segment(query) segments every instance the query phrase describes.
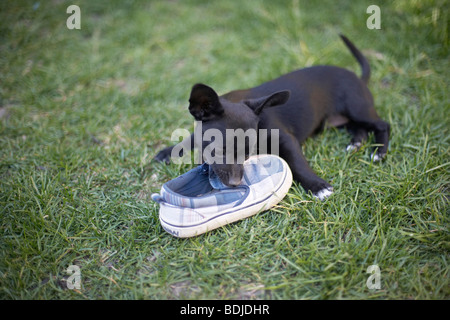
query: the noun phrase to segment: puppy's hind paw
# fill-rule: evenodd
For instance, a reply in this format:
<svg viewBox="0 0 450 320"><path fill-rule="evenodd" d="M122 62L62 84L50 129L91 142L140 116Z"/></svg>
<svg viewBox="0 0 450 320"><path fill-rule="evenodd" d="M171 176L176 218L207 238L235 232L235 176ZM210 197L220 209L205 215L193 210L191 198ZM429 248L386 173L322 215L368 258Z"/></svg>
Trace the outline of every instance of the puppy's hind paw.
<svg viewBox="0 0 450 320"><path fill-rule="evenodd" d="M371 156L371 160L374 162L380 162L385 158L386 154L372 153Z"/></svg>
<svg viewBox="0 0 450 320"><path fill-rule="evenodd" d="M347 146L346 149L347 152L355 152L359 150L361 148L362 144L359 142L355 142L357 143L352 143Z"/></svg>

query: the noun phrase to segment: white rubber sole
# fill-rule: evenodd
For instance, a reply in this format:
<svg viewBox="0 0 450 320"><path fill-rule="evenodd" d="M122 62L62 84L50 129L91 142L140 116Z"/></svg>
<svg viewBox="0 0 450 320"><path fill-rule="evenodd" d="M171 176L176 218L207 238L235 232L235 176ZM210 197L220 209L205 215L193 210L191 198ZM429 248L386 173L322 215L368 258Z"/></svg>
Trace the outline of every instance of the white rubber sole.
<svg viewBox="0 0 450 320"><path fill-rule="evenodd" d="M260 212L265 211L276 205L282 200L289 190L292 184L293 177L289 167L285 164L287 168L285 175L280 184L267 198L250 204L243 204L235 208L229 209L230 212L223 213L214 218L208 220L203 223L192 226L178 226L170 224L164 221L160 213L160 219L161 225L166 231L174 236L181 238L194 237L223 226L252 216Z"/></svg>

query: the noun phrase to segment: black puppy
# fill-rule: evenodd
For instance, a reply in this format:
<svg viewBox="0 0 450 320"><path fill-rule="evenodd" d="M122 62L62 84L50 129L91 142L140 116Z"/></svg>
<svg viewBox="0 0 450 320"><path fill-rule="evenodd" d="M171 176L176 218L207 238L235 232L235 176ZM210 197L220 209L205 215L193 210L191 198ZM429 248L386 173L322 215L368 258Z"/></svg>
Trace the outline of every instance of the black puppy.
<svg viewBox="0 0 450 320"><path fill-rule="evenodd" d="M278 129L279 154L290 166L294 180L298 181L306 191L310 191L317 197L321 199L328 197L333 191L332 186L316 175L309 166L302 152L301 145L308 137L320 131L326 126L345 126L353 136L347 150L358 149L368 136L368 132L374 132L375 141L378 147L372 156L374 161L382 160L388 149L390 125L379 118L374 108L373 98L367 86L370 75L370 65L361 53L346 37L341 35L342 39L362 67L362 75L359 79L353 72L334 66L315 66L295 71L251 89L236 90L219 97L213 89L203 84L198 84L193 87L190 97L189 111L197 121L202 121L202 133L212 128L217 129L225 134L226 129L267 129L269 142L273 136L270 129ZM238 163L225 163L214 163L211 167L225 185L234 186L240 183L243 173L243 165ZM154 160L169 162L174 145L161 150L156 156ZM232 152L236 152L236 149L224 151L223 156ZM192 134L190 141L190 149L194 146ZM246 146L247 154L254 146ZM203 142L202 149L208 144Z"/></svg>

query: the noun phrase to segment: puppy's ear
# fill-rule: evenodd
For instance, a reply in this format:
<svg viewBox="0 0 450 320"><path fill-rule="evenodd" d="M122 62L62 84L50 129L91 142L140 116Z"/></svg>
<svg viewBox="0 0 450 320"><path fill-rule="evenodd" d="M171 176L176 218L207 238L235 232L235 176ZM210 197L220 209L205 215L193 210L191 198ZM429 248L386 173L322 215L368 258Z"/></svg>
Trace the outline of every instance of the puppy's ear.
<svg viewBox="0 0 450 320"><path fill-rule="evenodd" d="M264 108L269 107L281 105L287 102L290 96L290 91L288 90L283 90L285 91L280 91L267 96L255 99L245 100L244 103L250 107L254 111L256 115L258 115L262 112Z"/></svg>
<svg viewBox="0 0 450 320"><path fill-rule="evenodd" d="M195 120L200 121L206 121L222 115L224 111L222 106L219 101L219 98L216 92L211 88L203 84L195 84L192 89L189 100L190 103L189 108L190 113L194 116Z"/></svg>

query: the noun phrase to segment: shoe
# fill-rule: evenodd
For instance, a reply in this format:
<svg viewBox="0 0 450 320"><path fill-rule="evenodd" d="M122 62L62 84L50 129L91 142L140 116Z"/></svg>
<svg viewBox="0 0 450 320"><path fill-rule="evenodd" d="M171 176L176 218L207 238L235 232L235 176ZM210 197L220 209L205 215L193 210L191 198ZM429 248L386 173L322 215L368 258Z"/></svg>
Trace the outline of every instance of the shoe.
<svg viewBox="0 0 450 320"><path fill-rule="evenodd" d="M152 199L160 204L159 218L162 226L166 231L174 236L182 238L196 236L238 220L246 218L273 207L282 200L292 185L292 173L286 162L278 156L272 155L254 155L244 162L244 174L241 184L235 187L227 187L221 183L208 164L203 164L168 182L163 185L159 194L153 194Z"/></svg>

